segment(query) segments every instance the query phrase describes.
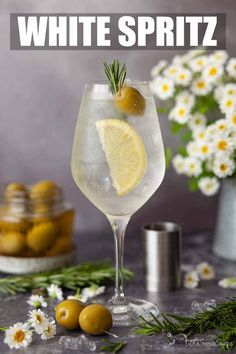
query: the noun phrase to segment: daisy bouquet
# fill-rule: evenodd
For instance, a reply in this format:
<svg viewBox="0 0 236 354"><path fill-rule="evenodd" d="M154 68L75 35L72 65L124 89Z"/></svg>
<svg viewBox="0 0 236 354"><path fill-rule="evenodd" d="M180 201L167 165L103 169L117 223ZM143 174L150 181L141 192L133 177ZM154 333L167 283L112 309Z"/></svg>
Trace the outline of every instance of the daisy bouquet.
<svg viewBox="0 0 236 354"><path fill-rule="evenodd" d="M177 154L173 155L169 147L166 151L167 163L171 161L176 172L189 177L189 186L192 191L199 189L205 195L210 196L216 194L219 188L221 179L235 176L236 165L236 58L229 58L227 52L222 50L209 53L203 50L192 50L183 55L174 57L170 64L162 59L151 71L152 80L150 84L151 90L165 104L157 108L158 112L168 113L172 133L180 134L181 142Z"/></svg>

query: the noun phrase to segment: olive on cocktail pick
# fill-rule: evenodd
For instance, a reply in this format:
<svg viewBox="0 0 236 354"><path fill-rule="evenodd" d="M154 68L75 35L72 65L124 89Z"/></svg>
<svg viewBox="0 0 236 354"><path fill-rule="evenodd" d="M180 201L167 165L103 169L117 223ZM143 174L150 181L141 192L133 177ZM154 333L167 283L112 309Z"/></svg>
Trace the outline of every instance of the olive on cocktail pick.
<svg viewBox="0 0 236 354"><path fill-rule="evenodd" d="M134 87L129 85L125 85L126 72L126 68L125 63L120 70L119 60L114 60L112 64L104 63L104 67L105 73L109 81L111 91L114 96L114 102L117 109L121 112L128 115L138 116L142 116L145 110L145 100L142 94Z"/></svg>
<svg viewBox="0 0 236 354"><path fill-rule="evenodd" d="M80 312L79 319L79 323L82 330L87 333L93 335L100 335L105 333L111 329L112 325L112 316L110 311L105 307L100 304L92 304L87 306Z"/></svg>

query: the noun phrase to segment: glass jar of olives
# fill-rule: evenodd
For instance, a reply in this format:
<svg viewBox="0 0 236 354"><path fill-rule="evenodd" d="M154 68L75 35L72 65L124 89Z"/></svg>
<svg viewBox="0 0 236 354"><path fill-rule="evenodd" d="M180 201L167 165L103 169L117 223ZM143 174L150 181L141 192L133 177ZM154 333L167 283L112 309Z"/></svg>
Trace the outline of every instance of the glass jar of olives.
<svg viewBox="0 0 236 354"><path fill-rule="evenodd" d="M19 257L52 256L69 252L72 248L72 238L73 230L74 210L70 204L64 198L64 194L62 188L52 181L40 181L35 184L30 186L19 183L11 183L6 185L2 193L0 208L0 254Z"/></svg>

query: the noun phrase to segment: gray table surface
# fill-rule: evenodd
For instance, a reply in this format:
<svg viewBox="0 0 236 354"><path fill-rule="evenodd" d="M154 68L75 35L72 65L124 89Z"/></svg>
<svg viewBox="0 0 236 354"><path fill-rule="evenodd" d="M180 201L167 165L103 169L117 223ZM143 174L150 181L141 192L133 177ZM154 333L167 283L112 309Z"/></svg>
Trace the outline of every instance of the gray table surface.
<svg viewBox="0 0 236 354"><path fill-rule="evenodd" d="M125 250L125 266L135 272L135 278L126 284L125 289L126 294L136 297L148 299L153 302L159 307L160 311L164 311L180 313L191 313L191 304L194 299L200 302L210 299L222 300L227 296L235 295L236 291L223 289L217 285L219 279L227 275L235 275L236 271L236 264L219 259L211 253L211 248L212 236L205 234L186 235L183 239L182 256L182 266L183 270L190 269L200 262L207 261L214 265L216 272L216 279L211 281L202 281L199 287L193 290L183 289L176 291L157 294L155 293L149 293L145 290L145 286L143 270L143 261L144 257L143 253L142 236L138 233L132 236L128 233L126 237ZM92 234L76 235L77 251L77 262L80 263L87 261L104 260L106 258L113 258L113 242L111 234L98 234ZM139 336L133 337L129 329L125 328L121 329L114 328L112 331L123 338L127 337L128 344L122 353L171 353L175 352L180 353L202 353L207 352L216 353L220 352L219 348L211 346L209 347L200 340L198 346L194 347L184 344L175 344L171 346L164 346L160 344L159 350L150 351L142 348L142 343L145 343L146 339ZM0 321L1 325L7 326L20 321L25 321L29 308L26 302L27 298L30 294L22 294L14 296L0 296ZM32 344L21 352L29 354L54 354L85 353L84 351L66 349L58 343L60 336L69 335L73 337L80 335L77 331L70 332L61 328L58 325L56 338L46 341L41 341L36 338ZM10 350L7 345L3 344L3 336L0 334L0 353L15 353L15 350ZM93 340L100 343L100 338L89 337ZM108 293L112 291L112 289L108 289ZM236 353L235 349L230 353ZM159 341L158 337L154 340Z"/></svg>

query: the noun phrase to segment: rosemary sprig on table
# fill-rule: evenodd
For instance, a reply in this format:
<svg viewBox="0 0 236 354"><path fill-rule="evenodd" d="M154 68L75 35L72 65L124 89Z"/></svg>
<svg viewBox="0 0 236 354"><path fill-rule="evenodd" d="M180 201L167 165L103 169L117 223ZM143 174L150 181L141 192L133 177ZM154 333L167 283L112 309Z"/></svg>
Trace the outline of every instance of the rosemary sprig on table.
<svg viewBox="0 0 236 354"><path fill-rule="evenodd" d="M121 351L127 344L127 342L112 342L105 339L102 339L103 342L107 343L107 345L105 345L100 348L101 351L113 353L115 354Z"/></svg>
<svg viewBox="0 0 236 354"><path fill-rule="evenodd" d="M162 313L159 318L151 314L153 320L149 321L142 317L141 318L141 322L135 330L136 333L144 335L157 335L163 332L173 334L171 335L182 334L189 336L196 334L202 334L210 330L216 330L216 335L215 340L219 345L222 351L225 351L233 348L236 344L236 324L235 320L236 316L236 297L232 297L221 303L214 306L210 306L210 310L197 313L191 317L174 315L176 314Z"/></svg>
<svg viewBox="0 0 236 354"><path fill-rule="evenodd" d="M103 285L109 283L115 279L115 268L108 262L100 262L98 263L87 263L80 265L69 267L51 271L43 272L25 276L10 276L0 279L0 293L9 294L14 294L29 291L40 288L45 289L52 283L64 288L74 290L95 284L102 284ZM124 276L127 280L134 275L131 271L124 269Z"/></svg>
<svg viewBox="0 0 236 354"><path fill-rule="evenodd" d="M119 92L123 85L126 77L126 67L125 63L120 69L120 64L118 60L115 60L111 63L113 64L104 63L104 70L107 77L109 81L110 88L113 95L114 95L118 92Z"/></svg>

